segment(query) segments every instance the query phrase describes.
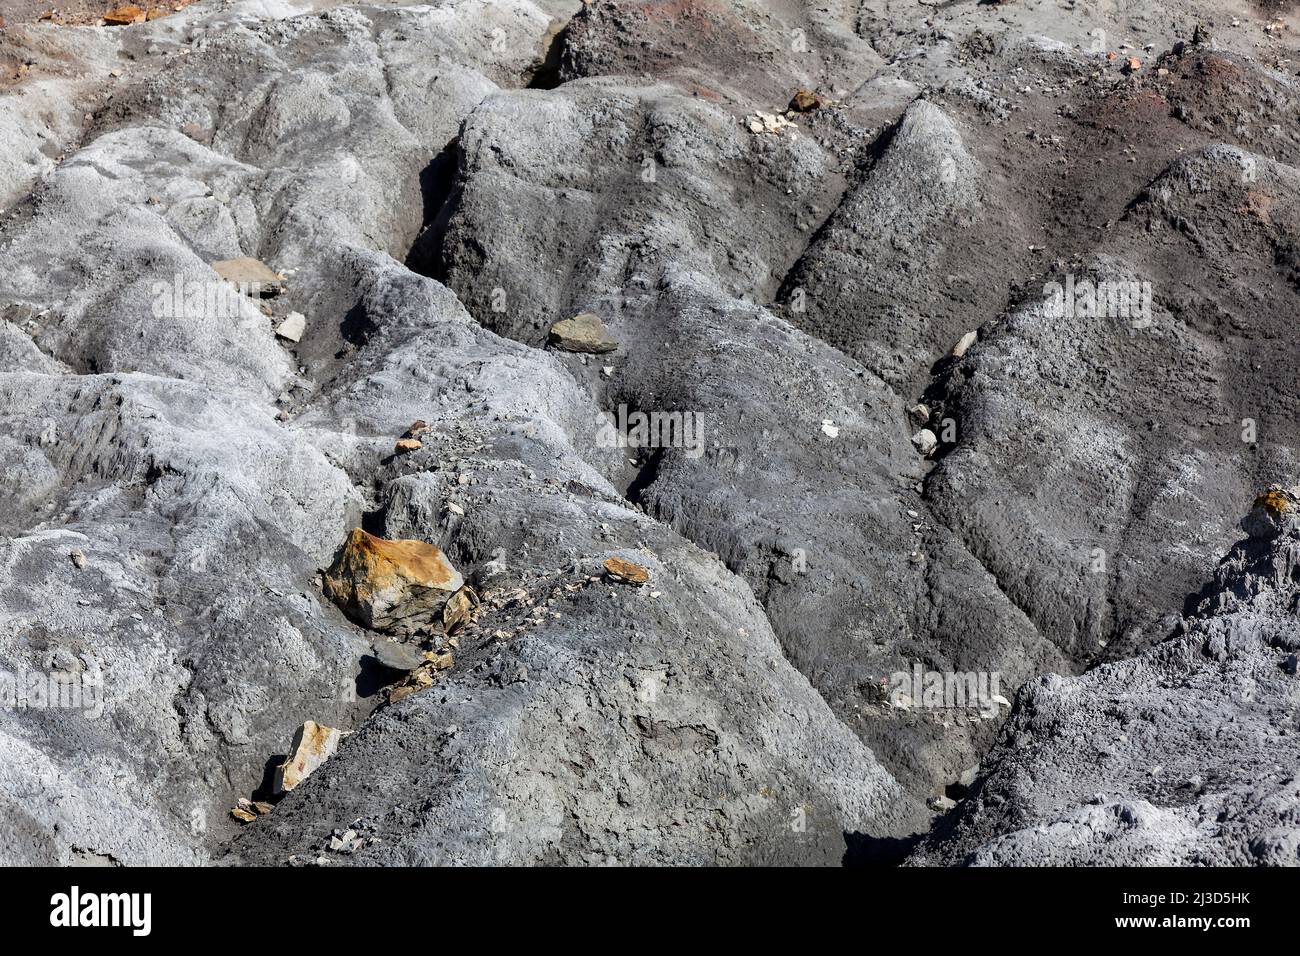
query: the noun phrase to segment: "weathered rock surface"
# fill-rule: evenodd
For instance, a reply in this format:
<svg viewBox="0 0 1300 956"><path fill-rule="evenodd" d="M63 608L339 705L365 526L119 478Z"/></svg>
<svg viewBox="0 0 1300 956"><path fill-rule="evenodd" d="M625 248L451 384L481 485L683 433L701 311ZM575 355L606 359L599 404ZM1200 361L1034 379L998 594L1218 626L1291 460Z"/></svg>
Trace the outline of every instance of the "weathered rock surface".
<svg viewBox="0 0 1300 956"><path fill-rule="evenodd" d="M913 864L960 863L979 865L1300 865L1300 781L1294 759L1300 684L1285 662L1300 646L1300 628L1293 613L1300 595L1300 531L1250 522L1256 533L1235 545L1171 638L1131 660L1108 664L1077 678L1044 677L1022 688L1015 712L1002 731L969 801L912 856Z"/></svg>
<svg viewBox="0 0 1300 956"><path fill-rule="evenodd" d="M1255 492L1294 484L1300 434L1294 325L1300 268L1300 140L1295 77L1268 64L1295 41L1243 30L1175 49L1171 26L1220 15L1210 0L1173 0L1134 10L981 4L799 7L717 0L673 6L629 0L353 5L313 0L199 2L170 17L112 29L7 28L0 43L0 113L0 399L0 668L17 677L77 682L83 707L0 709L0 862L279 863L340 843L336 863L831 863L882 858L944 816L913 862L1295 862L1295 785L1285 775L1294 656L1290 497L1261 501L1211 589L1199 594ZM998 676L1015 712L891 705L887 680L911 669ZM307 720L351 735L268 814L241 829L229 808L277 783L268 768ZM456 567L486 593L415 661L366 629L440 632ZM1149 311L1060 310L1052 284L1135 284ZM600 315L599 352L545 348L557 316ZM247 258L263 264L279 294L244 297L211 264ZM1090 49L1095 29L1157 45L1137 72ZM666 441L631 446L609 423L627 412L676 419ZM647 583L632 587L603 573L611 554L644 567ZM823 97L814 110L782 116L798 89ZM400 541L438 550L446 581Z"/></svg>

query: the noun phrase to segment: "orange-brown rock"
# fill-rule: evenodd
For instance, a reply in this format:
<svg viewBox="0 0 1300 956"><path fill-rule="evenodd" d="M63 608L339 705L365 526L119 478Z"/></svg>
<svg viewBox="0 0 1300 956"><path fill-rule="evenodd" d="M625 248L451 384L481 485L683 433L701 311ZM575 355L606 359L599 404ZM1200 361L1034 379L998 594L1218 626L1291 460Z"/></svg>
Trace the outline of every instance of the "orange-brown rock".
<svg viewBox="0 0 1300 956"><path fill-rule="evenodd" d="M442 610L448 599L465 584L462 576L439 549L431 544L416 540L387 540L369 534L361 529L354 529L324 580L324 592L356 622L373 630L402 635L409 635L431 630L442 622Z"/></svg>
<svg viewBox="0 0 1300 956"><path fill-rule="evenodd" d="M822 108L825 104L824 98L813 92L800 88L795 92L790 101L788 107L789 111L804 113L811 112Z"/></svg>
<svg viewBox="0 0 1300 956"><path fill-rule="evenodd" d="M103 19L107 25L124 25L142 22L146 20L147 14L143 8L135 5L125 5L110 10L105 13Z"/></svg>
<svg viewBox="0 0 1300 956"><path fill-rule="evenodd" d="M1270 488L1256 496L1251 510L1242 522L1242 527L1251 537L1268 539L1300 527L1300 489L1288 489Z"/></svg>
<svg viewBox="0 0 1300 956"><path fill-rule="evenodd" d="M645 567L615 556L607 559L604 563L604 567L609 576L621 582L641 585L648 582L650 578L649 572Z"/></svg>
<svg viewBox="0 0 1300 956"><path fill-rule="evenodd" d="M1253 504L1258 507L1263 507L1278 513L1284 513L1291 510L1292 504L1289 497L1284 491L1277 489L1270 489L1259 494Z"/></svg>

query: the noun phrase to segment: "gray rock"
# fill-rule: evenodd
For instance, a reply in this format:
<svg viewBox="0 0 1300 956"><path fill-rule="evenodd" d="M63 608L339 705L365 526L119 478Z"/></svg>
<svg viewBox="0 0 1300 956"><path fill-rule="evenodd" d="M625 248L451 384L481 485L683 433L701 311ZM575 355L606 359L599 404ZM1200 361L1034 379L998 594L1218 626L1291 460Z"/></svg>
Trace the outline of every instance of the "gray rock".
<svg viewBox="0 0 1300 956"><path fill-rule="evenodd" d="M291 313L276 328L275 332L277 336L291 342L300 343L306 327L305 316L296 311Z"/></svg>
<svg viewBox="0 0 1300 956"><path fill-rule="evenodd" d="M372 647L376 657L382 665L396 671L407 672L415 669L425 662L425 658L419 648L410 644L406 644L381 639L373 642Z"/></svg>
<svg viewBox="0 0 1300 956"><path fill-rule="evenodd" d="M1287 512L1257 508L1213 587L1201 590L1258 491L1295 484L1294 305L1300 213L1300 146L1289 127L1251 119L1295 114L1295 85L1231 30L1220 48L1183 47L1129 79L1087 52L1090 30L1129 30L1127 14L1006 4L997 17L958 4L933 33L910 30L908 4L881 11L729 1L663 18L624 0L360 5L234 0L119 31L4 31L0 47L41 77L4 91L0 237L0 661L6 674L79 680L80 708L0 708L0 862L539 863L826 863L932 826L926 798L984 768L912 862L1295 862L1293 781L1285 779L1294 536ZM372 636L314 586L350 528L434 545L491 590L424 677L390 696L374 685ZM228 809L265 785L269 760L307 720L351 733L342 747L253 826L237 831ZM911 668L997 678L1015 713L938 707L881 693ZM284 272L276 313L312 316L312 334L283 349L260 302L238 294L208 264L252 255ZM551 321L586 308L601 315L623 342L615 369L545 350ZM1141 313L1059 312L1047 282L1150 284ZM383 608L361 622L437 632L436 590ZM828 100L777 135L752 135L743 118L779 110L800 87ZM623 408L680 425L637 445L609 425ZM636 589L599 580L600 563L617 553L647 566L652 583ZM1151 23L1214 15L1210 0L1177 0ZM945 452L933 465L918 457L908 435L932 426ZM414 420L427 423L419 453L393 454ZM1100 125L1126 144L1094 162ZM1145 109L1148 83L1170 106Z"/></svg>
<svg viewBox="0 0 1300 956"><path fill-rule="evenodd" d="M551 326L548 341L550 345L563 351L600 354L616 351L619 343L609 336L599 316L589 312L582 312L572 318L558 321Z"/></svg>
<svg viewBox="0 0 1300 956"><path fill-rule="evenodd" d="M1300 782L1290 757L1295 709L1294 680L1277 666L1276 642L1300 640L1291 610L1300 595L1300 587L1290 573L1300 558L1300 533L1293 530L1277 538L1241 540L1227 555L1195 608L1169 640L1132 659L1103 666L1077 678L1044 677L1026 686L968 801L919 848L910 860L913 865L948 863L983 865L1293 865L1300 863L1292 818L1300 805ZM1217 638L1226 650L1216 658L1203 648Z"/></svg>

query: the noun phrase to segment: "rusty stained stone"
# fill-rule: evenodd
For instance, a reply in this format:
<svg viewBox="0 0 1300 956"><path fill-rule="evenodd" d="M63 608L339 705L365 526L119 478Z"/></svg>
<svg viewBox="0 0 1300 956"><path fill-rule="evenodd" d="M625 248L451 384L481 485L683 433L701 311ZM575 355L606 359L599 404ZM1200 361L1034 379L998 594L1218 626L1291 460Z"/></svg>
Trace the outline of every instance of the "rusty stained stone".
<svg viewBox="0 0 1300 956"><path fill-rule="evenodd" d="M789 103L788 110L803 113L811 112L822 108L825 104L824 98L817 94L808 90L801 88L794 93Z"/></svg>
<svg viewBox="0 0 1300 956"><path fill-rule="evenodd" d="M402 635L426 632L442 621L442 611L449 598L465 585L463 578L440 550L432 544L416 540L387 540L369 534L358 527L351 532L344 547L324 578L324 592L356 623L373 630Z"/></svg>
<svg viewBox="0 0 1300 956"><path fill-rule="evenodd" d="M650 573L645 567L615 556L605 560L604 567L608 575L615 580L627 583L640 585L648 582L650 578Z"/></svg>
<svg viewBox="0 0 1300 956"><path fill-rule="evenodd" d="M146 10L136 5L125 5L109 10L104 14L103 19L107 25L126 25L144 22L148 16Z"/></svg>
<svg viewBox="0 0 1300 956"><path fill-rule="evenodd" d="M1272 539L1284 533L1300 529L1300 501L1295 490L1271 488L1256 496L1251 509L1242 522L1242 528L1253 538Z"/></svg>
<svg viewBox="0 0 1300 956"><path fill-rule="evenodd" d="M402 454L416 451L422 448L423 444L420 440L412 438L404 438L397 441L395 447L395 453Z"/></svg>
<svg viewBox="0 0 1300 956"><path fill-rule="evenodd" d="M1278 514L1284 514L1292 509L1293 503L1287 493L1278 489L1269 489L1259 494L1255 499L1254 506L1261 507Z"/></svg>

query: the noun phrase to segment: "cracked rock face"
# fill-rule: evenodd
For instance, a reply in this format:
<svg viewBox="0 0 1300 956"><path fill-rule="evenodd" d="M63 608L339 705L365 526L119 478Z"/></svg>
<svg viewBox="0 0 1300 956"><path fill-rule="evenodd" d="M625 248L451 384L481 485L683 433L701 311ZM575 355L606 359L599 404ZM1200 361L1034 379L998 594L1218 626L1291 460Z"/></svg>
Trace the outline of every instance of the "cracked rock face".
<svg viewBox="0 0 1300 956"><path fill-rule="evenodd" d="M1300 141L1292 32L1222 31L1212 43L1168 31L1217 15L1210 0L1173 0L1124 11L1000 4L690 2L201 0L170 16L109 30L8 24L0 45L0 415L0 863L163 863L548 864L891 863L986 863L1296 863L1296 605L1297 291L1300 287ZM75 688L75 706L49 706L49 688ZM1124 53L1094 50L1099 26Z"/></svg>

